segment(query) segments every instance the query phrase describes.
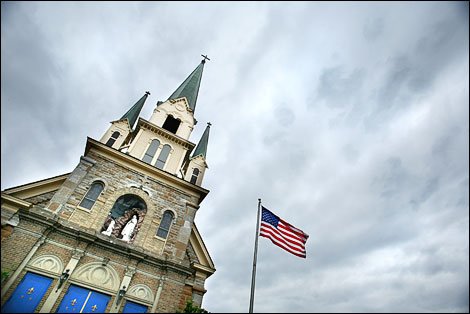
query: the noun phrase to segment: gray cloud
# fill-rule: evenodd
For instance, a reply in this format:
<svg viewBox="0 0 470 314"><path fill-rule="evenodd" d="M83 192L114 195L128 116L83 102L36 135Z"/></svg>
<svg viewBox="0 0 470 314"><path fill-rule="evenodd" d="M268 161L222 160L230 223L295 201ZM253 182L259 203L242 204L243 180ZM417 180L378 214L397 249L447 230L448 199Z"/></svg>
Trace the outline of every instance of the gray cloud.
<svg viewBox="0 0 470 314"><path fill-rule="evenodd" d="M384 20L381 18L376 18L374 19L369 19L365 24L363 28L363 33L365 38L369 41L375 41L379 36L383 34L384 30Z"/></svg>
<svg viewBox="0 0 470 314"><path fill-rule="evenodd" d="M364 71L360 69L356 69L347 75L341 67L332 67L324 70L320 77L320 83L318 89L318 97L321 99L325 99L328 105L336 107L341 107L349 105L352 100L350 95L355 95L361 88L364 75Z"/></svg>

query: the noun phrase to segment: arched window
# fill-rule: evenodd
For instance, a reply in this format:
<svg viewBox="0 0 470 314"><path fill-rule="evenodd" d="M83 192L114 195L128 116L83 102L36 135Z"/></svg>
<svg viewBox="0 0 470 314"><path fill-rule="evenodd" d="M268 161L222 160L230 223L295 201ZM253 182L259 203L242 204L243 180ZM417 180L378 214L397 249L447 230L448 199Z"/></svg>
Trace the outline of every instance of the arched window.
<svg viewBox="0 0 470 314"><path fill-rule="evenodd" d="M159 228L157 232L157 236L165 239L167 238L171 225L172 222L174 218L174 215L172 211L168 210L164 212Z"/></svg>
<svg viewBox="0 0 470 314"><path fill-rule="evenodd" d="M195 184L196 184L197 178L199 174L199 170L198 168L194 168L190 182L190 183Z"/></svg>
<svg viewBox="0 0 470 314"><path fill-rule="evenodd" d="M151 143L146 152L143 158L143 161L150 164L160 144L160 141L156 139L153 139Z"/></svg>
<svg viewBox="0 0 470 314"><path fill-rule="evenodd" d="M79 205L79 206L87 209L91 209L94 204L104 188L104 184L98 181L93 183Z"/></svg>
<svg viewBox="0 0 470 314"><path fill-rule="evenodd" d="M155 166L160 169L164 169L163 168L169 155L171 148L171 146L167 144L166 143L163 147L157 160Z"/></svg>
<svg viewBox="0 0 470 314"><path fill-rule="evenodd" d="M115 130L111 136L106 143L107 146L111 147L115 142L120 135L120 133L116 131Z"/></svg>

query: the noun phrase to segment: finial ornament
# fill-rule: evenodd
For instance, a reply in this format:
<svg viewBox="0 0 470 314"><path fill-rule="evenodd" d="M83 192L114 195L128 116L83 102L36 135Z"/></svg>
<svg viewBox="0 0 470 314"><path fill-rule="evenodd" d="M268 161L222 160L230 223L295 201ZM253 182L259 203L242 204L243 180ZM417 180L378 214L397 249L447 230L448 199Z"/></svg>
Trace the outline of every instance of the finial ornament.
<svg viewBox="0 0 470 314"><path fill-rule="evenodd" d="M208 127L210 127L212 124L209 122L207 122Z"/></svg>
<svg viewBox="0 0 470 314"><path fill-rule="evenodd" d="M201 55L204 59L203 58L202 63L205 63L207 59L208 60L210 61L210 60L207 55L202 55L201 53Z"/></svg>
<svg viewBox="0 0 470 314"><path fill-rule="evenodd" d="M150 95L150 92L148 91L145 92L146 95Z"/></svg>

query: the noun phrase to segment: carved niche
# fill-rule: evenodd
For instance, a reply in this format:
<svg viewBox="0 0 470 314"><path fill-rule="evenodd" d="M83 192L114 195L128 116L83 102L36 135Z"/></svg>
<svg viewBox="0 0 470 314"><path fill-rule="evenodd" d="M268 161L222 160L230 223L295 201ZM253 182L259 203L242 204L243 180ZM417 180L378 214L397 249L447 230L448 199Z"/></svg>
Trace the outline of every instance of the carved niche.
<svg viewBox="0 0 470 314"><path fill-rule="evenodd" d="M147 209L146 205L142 198L136 195L132 194L125 194L117 199L113 206L100 231L101 233L105 232L112 221L114 220L115 223L111 232L111 235L119 239L123 238L122 237L121 232L126 225L131 219L135 214L137 218L137 223L130 238L128 242L132 243L139 231L145 217Z"/></svg>

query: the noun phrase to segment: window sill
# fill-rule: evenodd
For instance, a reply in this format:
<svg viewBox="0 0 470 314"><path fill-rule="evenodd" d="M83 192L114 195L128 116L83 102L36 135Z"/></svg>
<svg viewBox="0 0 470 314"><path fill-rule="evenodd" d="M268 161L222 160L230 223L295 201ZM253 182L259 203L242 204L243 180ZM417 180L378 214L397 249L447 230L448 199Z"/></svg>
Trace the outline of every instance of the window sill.
<svg viewBox="0 0 470 314"><path fill-rule="evenodd" d="M91 212L91 210L93 207L93 205L91 209L89 209L82 207L78 205L77 204L76 208L89 213Z"/></svg>

